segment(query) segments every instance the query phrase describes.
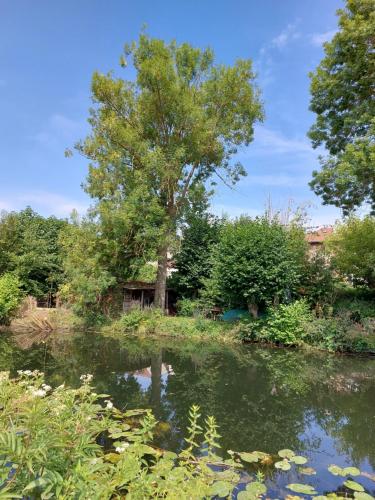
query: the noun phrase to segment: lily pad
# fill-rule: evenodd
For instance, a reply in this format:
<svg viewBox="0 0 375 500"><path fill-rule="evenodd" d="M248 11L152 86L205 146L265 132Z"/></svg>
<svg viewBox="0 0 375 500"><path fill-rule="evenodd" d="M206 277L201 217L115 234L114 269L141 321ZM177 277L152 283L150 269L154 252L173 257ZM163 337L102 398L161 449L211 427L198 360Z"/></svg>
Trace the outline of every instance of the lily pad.
<svg viewBox="0 0 375 500"><path fill-rule="evenodd" d="M299 493L310 495L314 495L317 493L314 488L313 486L305 484L296 483L292 483L287 485L287 488L294 492Z"/></svg>
<svg viewBox="0 0 375 500"><path fill-rule="evenodd" d="M278 455L282 458L286 458L290 459L295 456L295 454L292 450L288 449L283 449L279 451L278 450Z"/></svg>
<svg viewBox="0 0 375 500"><path fill-rule="evenodd" d="M316 474L316 470L311 467L301 467L297 470L301 473L307 475L314 475Z"/></svg>
<svg viewBox="0 0 375 500"><path fill-rule="evenodd" d="M279 461L274 464L275 468L285 471L287 471L291 469L291 466L288 460L281 460L283 461Z"/></svg>
<svg viewBox="0 0 375 500"><path fill-rule="evenodd" d="M246 487L246 491L258 496L259 495L264 494L267 492L267 488L266 487L263 483L256 481L257 482L252 482L247 485Z"/></svg>
<svg viewBox="0 0 375 500"><path fill-rule="evenodd" d="M238 454L241 459L242 460L249 463L253 463L258 462L259 458L259 455L255 452L250 453L246 452L241 452L243 453L238 453Z"/></svg>
<svg viewBox="0 0 375 500"><path fill-rule="evenodd" d="M332 464L328 467L328 471L332 473L334 475L338 476L338 475L342 476L345 475L342 468L336 465Z"/></svg>
<svg viewBox="0 0 375 500"><path fill-rule="evenodd" d="M254 500L256 497L251 493L245 490L241 491L237 494L237 500Z"/></svg>
<svg viewBox="0 0 375 500"><path fill-rule="evenodd" d="M360 492L364 492L364 487L356 481L348 480L344 482L344 485L348 488L354 491Z"/></svg>
<svg viewBox="0 0 375 500"><path fill-rule="evenodd" d="M374 500L374 497L370 495L365 492L355 492L354 494L354 498L360 500Z"/></svg>
<svg viewBox="0 0 375 500"><path fill-rule="evenodd" d="M296 464L301 465L306 463L307 461L307 459L305 457L301 456L292 456L290 460Z"/></svg>
<svg viewBox="0 0 375 500"><path fill-rule="evenodd" d="M347 467L343 469L343 473L346 475L355 476L359 476L361 473L359 469L355 467Z"/></svg>
<svg viewBox="0 0 375 500"><path fill-rule="evenodd" d="M215 481L211 486L210 490L210 494L213 496L217 496L221 498L223 497L227 497L231 492L233 488L233 487L232 483L225 481Z"/></svg>

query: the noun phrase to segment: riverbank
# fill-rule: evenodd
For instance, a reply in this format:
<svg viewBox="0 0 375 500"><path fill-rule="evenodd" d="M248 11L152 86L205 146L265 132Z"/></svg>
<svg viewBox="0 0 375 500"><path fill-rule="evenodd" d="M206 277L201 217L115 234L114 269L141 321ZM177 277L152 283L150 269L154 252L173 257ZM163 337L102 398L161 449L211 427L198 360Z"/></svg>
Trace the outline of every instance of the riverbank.
<svg viewBox="0 0 375 500"><path fill-rule="evenodd" d="M283 346L295 346L326 351L359 354L375 354L375 331L373 318L367 318L357 322L347 316L334 316L323 318L316 317L309 311L305 304L296 302L287 306L282 306L266 318L241 320L236 322L227 322L203 318L199 316L195 317L165 316L154 310L143 311L135 309L99 329L105 336L118 337L129 335L170 337L185 339L192 339L213 340L226 343L239 343L243 342L262 343Z"/></svg>

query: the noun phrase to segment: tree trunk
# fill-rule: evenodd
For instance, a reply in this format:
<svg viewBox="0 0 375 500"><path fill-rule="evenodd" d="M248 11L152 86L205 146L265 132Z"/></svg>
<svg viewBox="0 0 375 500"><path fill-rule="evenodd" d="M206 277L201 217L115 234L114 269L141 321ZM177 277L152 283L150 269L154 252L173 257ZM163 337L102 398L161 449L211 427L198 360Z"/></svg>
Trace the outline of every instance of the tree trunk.
<svg viewBox="0 0 375 500"><path fill-rule="evenodd" d="M249 303L248 305L248 309L250 313L253 317L254 318L258 318L258 305L254 303Z"/></svg>
<svg viewBox="0 0 375 500"><path fill-rule="evenodd" d="M164 313L165 311L166 282L167 278L167 266L168 238L166 238L165 243L159 248L158 257L158 262L157 275L155 287L154 306L161 309Z"/></svg>

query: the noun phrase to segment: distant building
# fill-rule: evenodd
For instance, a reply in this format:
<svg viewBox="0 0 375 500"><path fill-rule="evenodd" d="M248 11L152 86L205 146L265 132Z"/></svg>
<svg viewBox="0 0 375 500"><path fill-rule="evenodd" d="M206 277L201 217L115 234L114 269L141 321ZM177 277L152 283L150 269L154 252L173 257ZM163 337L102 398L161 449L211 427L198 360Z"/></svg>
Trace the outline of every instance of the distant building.
<svg viewBox="0 0 375 500"><path fill-rule="evenodd" d="M310 255L315 255L323 246L326 239L333 234L333 226L324 226L317 228L311 228L307 233L305 238L309 245L309 251Z"/></svg>

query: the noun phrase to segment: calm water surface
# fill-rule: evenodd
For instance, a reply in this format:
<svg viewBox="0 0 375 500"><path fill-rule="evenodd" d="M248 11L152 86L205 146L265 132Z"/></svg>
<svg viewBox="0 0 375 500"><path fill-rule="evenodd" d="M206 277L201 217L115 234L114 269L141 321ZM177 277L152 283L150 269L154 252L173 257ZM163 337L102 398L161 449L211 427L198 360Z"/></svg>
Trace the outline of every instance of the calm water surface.
<svg viewBox="0 0 375 500"><path fill-rule="evenodd" d="M284 497L289 493L284 486L292 481L313 484L321 494L330 491L339 491L344 480L329 473L326 466L333 464L344 466L353 465L372 475L375 471L375 360L255 346L226 346L209 343L176 342L169 339L115 339L102 337L94 334L54 335L42 342L32 333L14 338L3 335L0 339L0 370L39 369L45 372L47 380L54 385L65 383L77 387L81 373L92 373L98 392L111 394L116 405L121 408L151 407L161 424L158 429L157 444L171 450L178 450L182 447L189 406L199 404L203 415L214 415L220 427L222 450L250 451L257 450L274 453L283 448L290 448L308 458L307 466L317 469L317 476L303 476L295 471L279 473L274 470L266 471L270 497ZM368 493L375 495L375 481L361 476L358 480L364 485Z"/></svg>

